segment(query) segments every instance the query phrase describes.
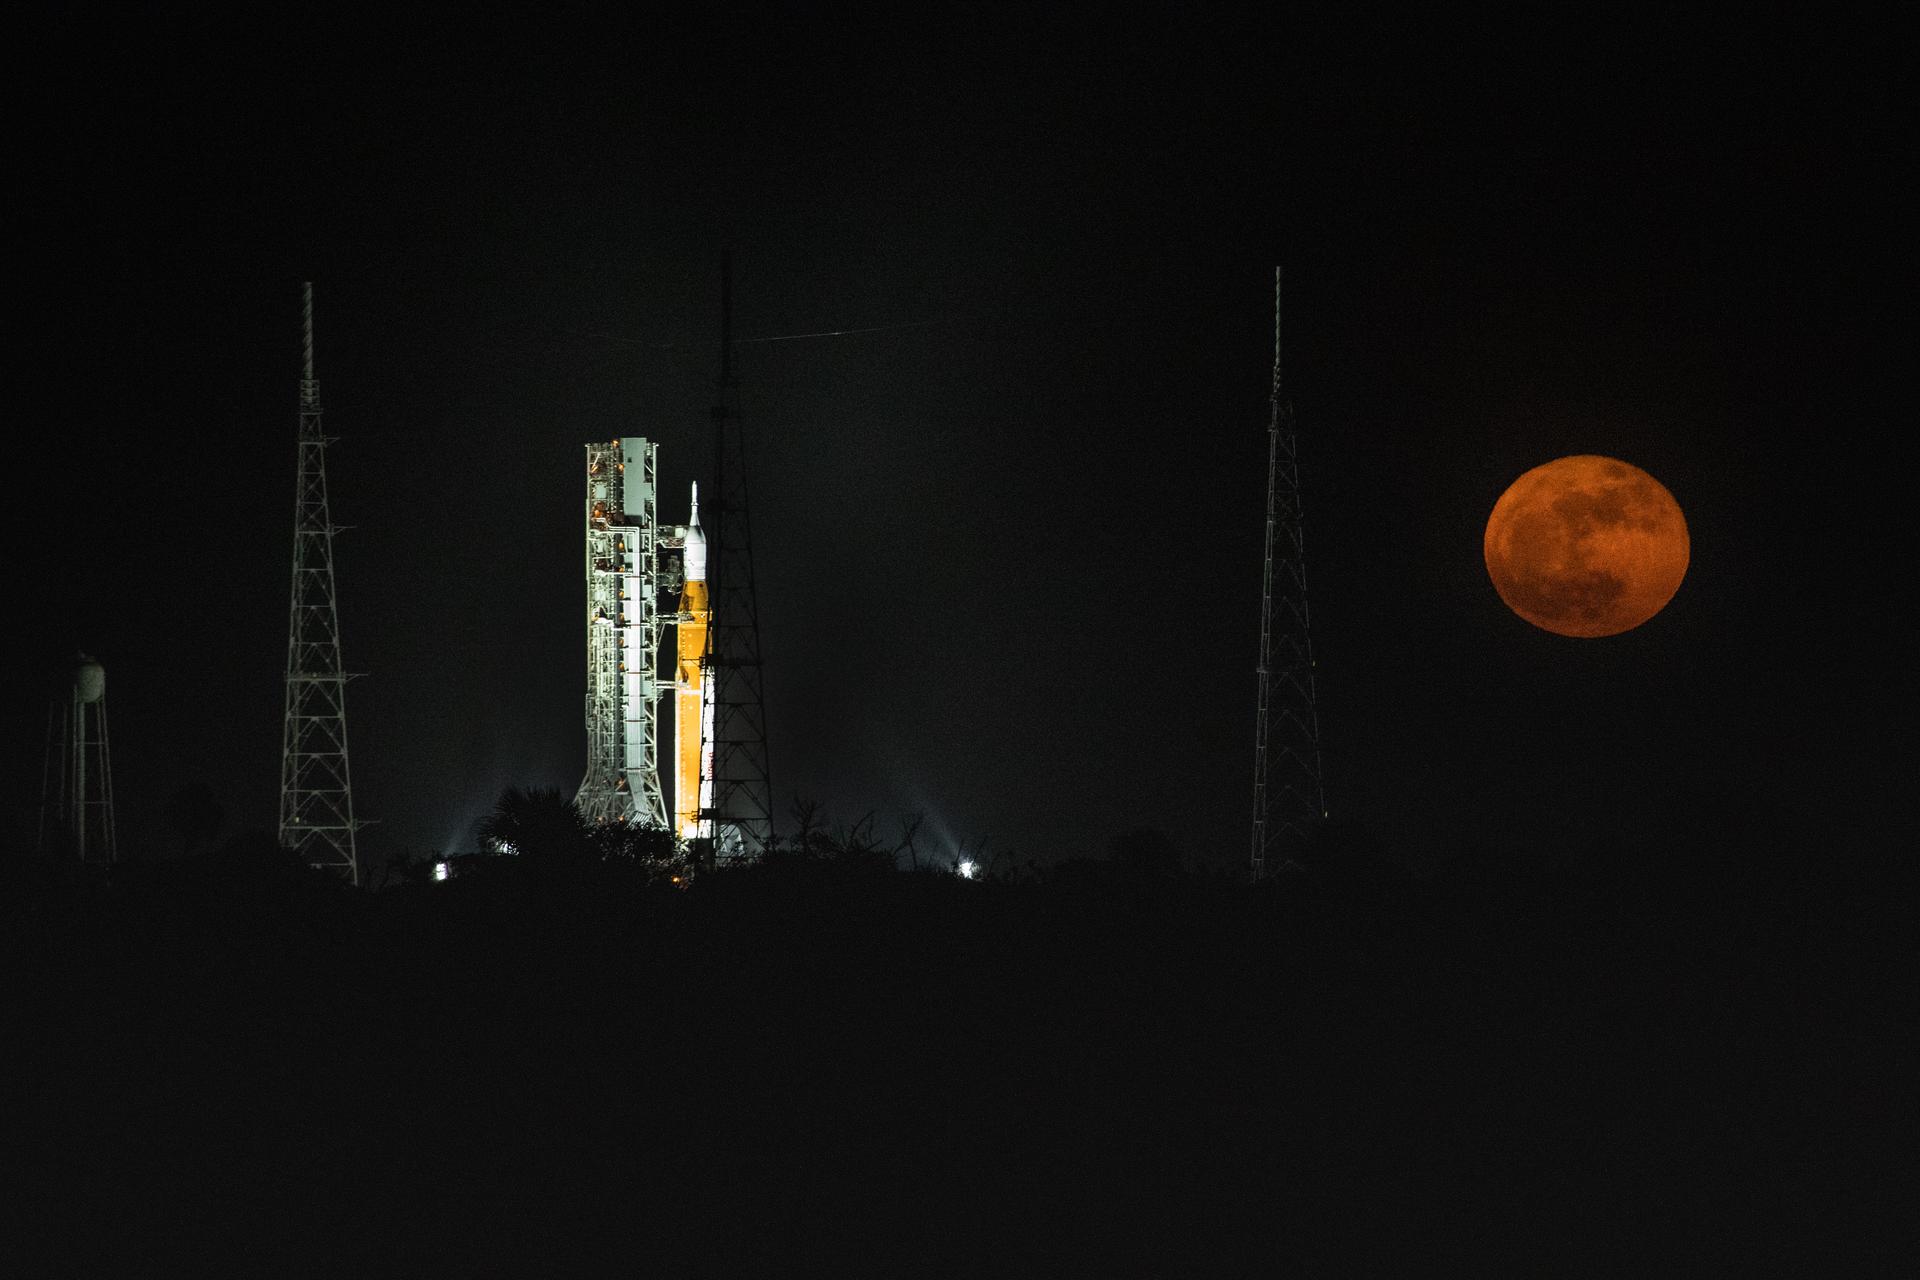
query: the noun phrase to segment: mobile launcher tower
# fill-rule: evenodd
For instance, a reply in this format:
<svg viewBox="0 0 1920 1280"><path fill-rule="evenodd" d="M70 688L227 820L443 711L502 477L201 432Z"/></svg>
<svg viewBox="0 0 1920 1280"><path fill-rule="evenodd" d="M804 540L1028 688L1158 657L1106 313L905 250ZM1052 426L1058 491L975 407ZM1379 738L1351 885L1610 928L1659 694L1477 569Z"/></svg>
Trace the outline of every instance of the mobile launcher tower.
<svg viewBox="0 0 1920 1280"><path fill-rule="evenodd" d="M668 816L658 768L658 654L662 625L657 601L661 588L656 478L657 446L642 438L631 437L586 445L585 567L588 675L585 708L588 743L587 769L575 802L583 817L592 822L624 821L664 828Z"/></svg>
<svg viewBox="0 0 1920 1280"><path fill-rule="evenodd" d="M689 526L659 526L657 516L657 446L642 437L586 444L585 562L588 671L585 710L588 744L588 768L574 803L586 820L668 828L669 817L660 768L659 701L669 690L675 695L674 800L671 829L683 841L710 837L712 704L703 672L709 610L705 584L706 544L698 522L696 489ZM661 641L667 625L677 626L676 665L672 681L661 679Z"/></svg>

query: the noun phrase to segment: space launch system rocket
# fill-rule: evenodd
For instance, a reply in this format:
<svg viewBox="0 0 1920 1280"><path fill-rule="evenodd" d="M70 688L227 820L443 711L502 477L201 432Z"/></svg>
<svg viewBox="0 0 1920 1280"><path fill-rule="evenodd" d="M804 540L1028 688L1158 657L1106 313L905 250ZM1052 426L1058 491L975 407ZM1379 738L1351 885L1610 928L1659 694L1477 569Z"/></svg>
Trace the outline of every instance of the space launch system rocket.
<svg viewBox="0 0 1920 1280"><path fill-rule="evenodd" d="M677 611L677 657L675 681L674 826L680 840L712 837L713 773L712 769L714 713L712 690L703 669L711 615L707 581L707 544L699 522L697 483L692 488L689 519L684 542L684 581Z"/></svg>

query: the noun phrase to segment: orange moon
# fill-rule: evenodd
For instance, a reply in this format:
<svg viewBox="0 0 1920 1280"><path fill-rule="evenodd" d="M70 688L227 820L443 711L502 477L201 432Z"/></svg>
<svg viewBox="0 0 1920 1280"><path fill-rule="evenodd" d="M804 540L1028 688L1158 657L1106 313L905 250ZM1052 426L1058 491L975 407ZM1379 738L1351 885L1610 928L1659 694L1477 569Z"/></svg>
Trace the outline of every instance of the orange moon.
<svg viewBox="0 0 1920 1280"><path fill-rule="evenodd" d="M1551 633L1586 638L1614 635L1641 625L1660 611L1677 592L1689 564L1691 542L1681 509L1669 491L1645 471L1625 462L1596 454L1559 458L1522 474L1496 502L1485 529L1484 554L1489 575L1502 600L1521 618Z"/></svg>

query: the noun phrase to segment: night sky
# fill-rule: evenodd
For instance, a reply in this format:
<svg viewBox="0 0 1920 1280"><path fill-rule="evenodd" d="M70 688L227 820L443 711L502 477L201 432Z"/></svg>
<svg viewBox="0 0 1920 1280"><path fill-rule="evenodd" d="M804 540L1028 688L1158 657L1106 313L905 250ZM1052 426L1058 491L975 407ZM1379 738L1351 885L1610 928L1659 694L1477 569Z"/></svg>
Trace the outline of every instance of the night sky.
<svg viewBox="0 0 1920 1280"><path fill-rule="evenodd" d="M1894 536L1893 425L1908 423L1911 247L1890 234L1912 155L1886 34L1864 27L1452 31L1172 20L1126 29L978 14L895 32L789 10L727 27L646 22L600 30L332 27L234 34L209 18L37 30L15 210L13 609L32 661L14 690L8 797L30 834L45 712L38 672L80 646L106 662L123 841L164 853L166 797L204 781L239 831L276 822L302 280L313 279L338 549L353 762L367 858L457 850L504 785L576 786L584 764L580 445L634 433L660 442L664 521L683 520L686 482L708 478L721 248L734 248L736 335L745 340L860 328L878 333L739 345L777 812L808 796L839 822L925 811L930 834L1040 861L1099 853L1116 831L1154 825L1203 865L1246 859L1274 263L1287 267L1287 373L1298 415L1330 805L1416 864L1476 845L1577 860L1664 855L1702 834L1735 856L1782 856L1807 832L1878 844L1908 820L1911 757L1890 726L1913 681L1888 619L1909 590ZM1576 642L1534 630L1500 604L1481 565L1480 531L1496 497L1524 470L1570 452L1624 457L1673 491L1692 529L1692 569L1663 614L1619 638Z"/></svg>

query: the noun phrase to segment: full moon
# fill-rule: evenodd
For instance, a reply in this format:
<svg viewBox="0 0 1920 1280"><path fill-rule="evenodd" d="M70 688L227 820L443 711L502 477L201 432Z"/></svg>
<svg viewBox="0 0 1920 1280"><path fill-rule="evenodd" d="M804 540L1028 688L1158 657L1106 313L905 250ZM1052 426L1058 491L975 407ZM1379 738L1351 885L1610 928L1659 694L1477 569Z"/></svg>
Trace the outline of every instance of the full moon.
<svg viewBox="0 0 1920 1280"><path fill-rule="evenodd" d="M1675 594L1689 565L1690 543L1684 516L1670 492L1645 471L1625 462L1596 454L1559 457L1520 476L1496 502L1485 529L1484 552L1488 572L1501 598L1519 617L1551 633L1586 638L1614 635L1641 625L1660 611Z"/></svg>

